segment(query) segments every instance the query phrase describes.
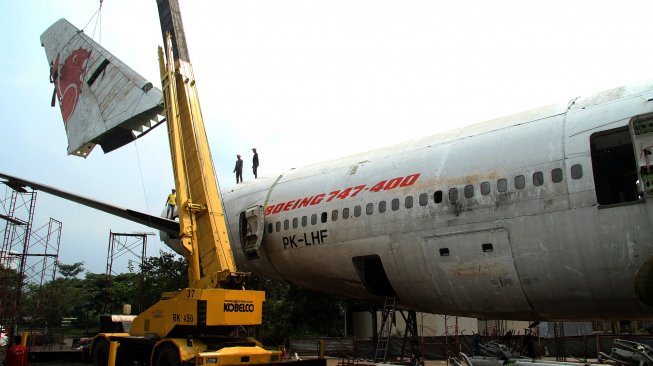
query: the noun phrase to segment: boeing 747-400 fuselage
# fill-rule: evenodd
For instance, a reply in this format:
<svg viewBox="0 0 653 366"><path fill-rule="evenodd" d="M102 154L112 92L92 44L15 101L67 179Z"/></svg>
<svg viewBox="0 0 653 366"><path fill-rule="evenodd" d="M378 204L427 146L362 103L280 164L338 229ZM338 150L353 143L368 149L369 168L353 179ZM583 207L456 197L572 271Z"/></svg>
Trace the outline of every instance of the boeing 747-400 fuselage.
<svg viewBox="0 0 653 366"><path fill-rule="evenodd" d="M653 143L653 83L615 89L575 100L336 160L294 170L232 187L224 196L240 268L313 289L361 299L395 296L401 306L421 311L490 318L535 319L595 319L648 318L652 317L653 233L653 204L651 200L651 151Z"/></svg>

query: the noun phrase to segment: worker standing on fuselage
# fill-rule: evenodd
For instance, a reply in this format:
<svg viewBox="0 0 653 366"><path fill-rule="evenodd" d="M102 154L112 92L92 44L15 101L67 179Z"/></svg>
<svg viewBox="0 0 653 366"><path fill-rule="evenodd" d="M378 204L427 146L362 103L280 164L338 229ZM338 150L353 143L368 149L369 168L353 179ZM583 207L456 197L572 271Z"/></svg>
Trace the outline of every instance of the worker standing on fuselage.
<svg viewBox="0 0 653 366"><path fill-rule="evenodd" d="M237 183L243 182L242 181L242 176L243 160L242 160L240 155L237 155L237 160L235 165L234 172L236 173L236 177Z"/></svg>
<svg viewBox="0 0 653 366"><path fill-rule="evenodd" d="M259 165L259 159L258 154L256 150L256 148L252 148L253 154L254 152L252 163L252 167L255 180L257 177L257 169Z"/></svg>

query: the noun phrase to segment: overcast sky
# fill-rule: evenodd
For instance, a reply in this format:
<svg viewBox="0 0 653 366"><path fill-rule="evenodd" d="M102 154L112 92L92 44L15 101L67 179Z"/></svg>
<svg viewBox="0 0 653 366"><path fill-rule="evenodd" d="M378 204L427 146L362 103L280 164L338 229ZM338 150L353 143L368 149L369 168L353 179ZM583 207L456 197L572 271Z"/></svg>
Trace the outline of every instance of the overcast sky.
<svg viewBox="0 0 653 366"><path fill-rule="evenodd" d="M260 175L273 175L288 169L343 156L549 104L568 101L574 97L652 78L653 60L650 38L652 1L382 1L337 0L319 1L180 0L186 35L220 185L224 190L236 182L232 172L237 152L245 158L244 180L251 180L251 147L257 147L261 158ZM58 18L65 18L101 43L106 49L160 87L156 47L162 43L155 0L104 0L99 23L93 16L100 4L99 0L2 1L0 30L4 36L0 62L0 128L0 172L33 180L129 208L159 214L173 182L166 135L162 127L138 141L105 156L99 147L86 159L66 155L67 142L59 109L50 107L53 87L49 82L49 68L38 37ZM84 260L87 269L100 274L105 270L109 231L132 233L153 230L39 192L34 225L39 228L51 217L63 222L60 261L68 264ZM148 255L154 255L165 246L155 238L148 240ZM113 270L127 271L124 261Z"/></svg>

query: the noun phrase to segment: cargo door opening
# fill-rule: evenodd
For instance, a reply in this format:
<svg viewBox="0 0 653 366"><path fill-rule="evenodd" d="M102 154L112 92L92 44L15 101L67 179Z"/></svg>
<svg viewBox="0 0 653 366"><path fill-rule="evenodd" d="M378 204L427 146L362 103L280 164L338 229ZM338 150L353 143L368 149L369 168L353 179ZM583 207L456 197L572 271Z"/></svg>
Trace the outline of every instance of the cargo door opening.
<svg viewBox="0 0 653 366"><path fill-rule="evenodd" d="M598 205L612 205L638 201L639 197L637 164L634 156L631 135L627 127L596 133L590 136L590 142L593 173Z"/></svg>
<svg viewBox="0 0 653 366"><path fill-rule="evenodd" d="M361 256L353 257L352 261L359 277L366 289L373 295L381 297L397 297L397 296L387 276L380 258L378 255L368 255L366 256Z"/></svg>
<svg viewBox="0 0 653 366"><path fill-rule="evenodd" d="M263 239L264 229L264 211L262 206L253 206L240 213L239 228L241 245L245 256L249 259L253 259L258 258L258 249L259 249Z"/></svg>

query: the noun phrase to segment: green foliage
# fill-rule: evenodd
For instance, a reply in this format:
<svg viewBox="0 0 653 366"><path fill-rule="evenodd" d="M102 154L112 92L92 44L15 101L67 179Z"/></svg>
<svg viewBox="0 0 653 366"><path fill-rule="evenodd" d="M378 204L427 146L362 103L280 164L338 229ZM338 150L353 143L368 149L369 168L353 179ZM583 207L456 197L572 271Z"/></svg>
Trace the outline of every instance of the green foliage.
<svg viewBox="0 0 653 366"><path fill-rule="evenodd" d="M99 315L103 313L118 314L122 312L122 305L127 303L132 305L132 313L137 314L157 302L164 292L178 290L187 287L187 263L185 259L169 253L160 252L158 257L149 257L142 266L140 273L132 271L108 277L103 274L96 274L84 270L83 262L71 264L58 264L60 276L53 281L42 285L30 285L26 287L22 302L21 310L23 326L57 328L61 326L63 318L75 318L69 326L83 330L87 333L99 328ZM266 301L264 305L263 326L258 329L258 339L267 344L282 344L290 337L343 336L345 311L347 304L344 299L303 289L293 285L269 280L254 278L246 287L266 291Z"/></svg>
<svg viewBox="0 0 653 366"><path fill-rule="evenodd" d="M90 331L99 327L99 314L107 313L120 314L124 304L132 304L132 311L137 313L158 301L162 292L176 290L185 286L187 275L185 258L176 258L173 254L161 252L159 257L149 257L143 265L142 274L132 272L124 273L108 277L104 274L97 274L85 271L83 261L72 264L58 263L59 277L53 281L42 285L31 284L26 287L21 302L21 323L25 326L37 328L60 328L63 318L74 318L69 326ZM84 278L79 278L80 273L84 273Z"/></svg>
<svg viewBox="0 0 653 366"><path fill-rule="evenodd" d="M259 289L266 291L266 301L264 305L263 324L259 337L262 342L269 344L283 344L288 337L335 337L344 336L345 311L347 304L345 299L327 294L319 293L304 289L291 284L269 280L259 279L258 284Z"/></svg>
<svg viewBox="0 0 653 366"><path fill-rule="evenodd" d="M71 279L76 277L84 271L84 262L76 262L76 263L69 265L61 263L57 263L57 267L60 275L61 275L66 279Z"/></svg>
<svg viewBox="0 0 653 366"><path fill-rule="evenodd" d="M181 257L177 257L173 254L164 252L160 252L160 257L151 257L146 260L141 269L144 276L142 296L143 300L144 310L158 301L163 293L169 291L174 291L188 287L188 265L186 260Z"/></svg>

